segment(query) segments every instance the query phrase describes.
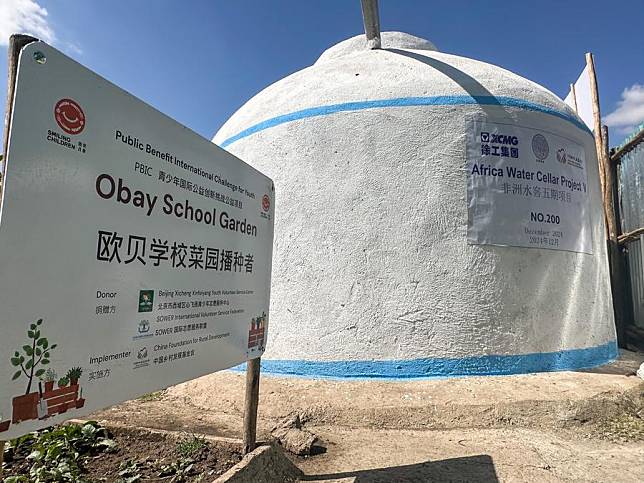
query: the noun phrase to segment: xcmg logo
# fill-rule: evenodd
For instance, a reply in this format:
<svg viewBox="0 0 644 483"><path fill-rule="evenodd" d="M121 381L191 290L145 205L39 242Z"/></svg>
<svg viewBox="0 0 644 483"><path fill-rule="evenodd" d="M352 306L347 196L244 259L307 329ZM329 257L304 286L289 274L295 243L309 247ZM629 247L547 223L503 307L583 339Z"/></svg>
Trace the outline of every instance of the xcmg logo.
<svg viewBox="0 0 644 483"><path fill-rule="evenodd" d="M514 136L496 133L481 132L481 142L495 144L510 145L517 146L519 143L518 137Z"/></svg>

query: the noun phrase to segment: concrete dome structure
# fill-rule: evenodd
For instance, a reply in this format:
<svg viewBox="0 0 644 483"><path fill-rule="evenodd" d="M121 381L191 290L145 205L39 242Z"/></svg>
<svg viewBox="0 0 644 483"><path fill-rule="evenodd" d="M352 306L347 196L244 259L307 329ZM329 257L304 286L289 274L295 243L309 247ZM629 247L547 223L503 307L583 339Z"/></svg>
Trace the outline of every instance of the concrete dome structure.
<svg viewBox="0 0 644 483"><path fill-rule="evenodd" d="M516 373L570 369L601 364L617 356L596 154L593 138L578 117L552 92L507 70L475 60L437 52L431 42L398 32L384 32L382 50L366 50L364 36L357 36L328 49L314 65L277 82L253 97L227 121L212 140L274 179L276 188L276 220L269 339L263 361L264 370L309 376L366 377L410 377ZM529 248L467 244L468 206L466 184L466 121L473 117L505 120L550 131L585 148L592 233L592 254Z"/></svg>

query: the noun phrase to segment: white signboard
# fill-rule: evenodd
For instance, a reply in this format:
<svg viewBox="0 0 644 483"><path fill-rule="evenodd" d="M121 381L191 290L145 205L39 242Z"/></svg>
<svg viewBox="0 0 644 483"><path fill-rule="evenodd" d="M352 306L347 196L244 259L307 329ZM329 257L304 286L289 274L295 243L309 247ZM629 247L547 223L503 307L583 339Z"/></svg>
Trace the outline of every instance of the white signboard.
<svg viewBox="0 0 644 483"><path fill-rule="evenodd" d="M274 188L271 180L243 162L43 43L35 42L24 48L20 57L10 136L0 231L0 361L0 441L161 388L238 364L263 353L267 332L274 215Z"/></svg>
<svg viewBox="0 0 644 483"><path fill-rule="evenodd" d="M590 85L590 78L588 66L586 66L575 83L574 85L575 89L574 100L572 90L563 101L567 104L577 113L591 131L594 131L594 118L592 106L592 95Z"/></svg>
<svg viewBox="0 0 644 483"><path fill-rule="evenodd" d="M468 242L472 244L486 244L537 248L592 253L592 238L589 214L589 199L585 157L583 147L572 141L547 131L506 123L483 119L468 121L467 160L468 225Z"/></svg>

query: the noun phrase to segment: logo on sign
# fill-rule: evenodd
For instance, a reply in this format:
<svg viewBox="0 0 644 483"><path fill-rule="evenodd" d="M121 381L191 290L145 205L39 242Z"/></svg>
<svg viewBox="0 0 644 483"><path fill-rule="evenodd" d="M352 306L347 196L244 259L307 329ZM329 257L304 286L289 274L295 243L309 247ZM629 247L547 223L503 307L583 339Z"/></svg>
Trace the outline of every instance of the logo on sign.
<svg viewBox="0 0 644 483"><path fill-rule="evenodd" d="M542 162L548 157L549 151L549 146L547 141L545 137L541 134L535 134L532 139L532 149L535 156L538 162Z"/></svg>
<svg viewBox="0 0 644 483"><path fill-rule="evenodd" d="M150 324L149 320L140 320L137 327L137 334L132 337L133 340L141 339L149 337L153 335L150 330Z"/></svg>
<svg viewBox="0 0 644 483"><path fill-rule="evenodd" d="M563 164L567 163L566 162L566 152L564 148L559 148L556 153L557 161Z"/></svg>
<svg viewBox="0 0 644 483"><path fill-rule="evenodd" d="M61 99L55 104L54 115L55 119L60 128L68 134L75 135L80 134L84 129L86 121L84 112L78 103L71 99Z"/></svg>
<svg viewBox="0 0 644 483"><path fill-rule="evenodd" d="M138 349L137 354L137 361L135 361L133 365L134 369L136 369L149 366L148 350L147 347L143 347Z"/></svg>
<svg viewBox="0 0 644 483"><path fill-rule="evenodd" d="M150 312L153 310L154 290L141 290L139 294L138 312Z"/></svg>
<svg viewBox="0 0 644 483"><path fill-rule="evenodd" d="M268 195L266 194L265 194L262 199L262 210L263 208L264 212L268 212L270 208L270 199Z"/></svg>

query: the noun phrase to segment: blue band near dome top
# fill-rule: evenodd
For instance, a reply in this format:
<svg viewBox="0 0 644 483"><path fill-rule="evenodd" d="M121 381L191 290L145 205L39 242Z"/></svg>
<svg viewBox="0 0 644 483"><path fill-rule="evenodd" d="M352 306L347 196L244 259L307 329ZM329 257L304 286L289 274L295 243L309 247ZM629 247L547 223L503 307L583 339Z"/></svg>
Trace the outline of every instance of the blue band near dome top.
<svg viewBox="0 0 644 483"><path fill-rule="evenodd" d="M263 359L260 364L264 372L277 375L287 375L314 378L346 378L401 379L496 375L510 375L543 372L574 370L598 366L610 362L618 357L617 341L613 340L605 344L593 347L540 353L505 355L488 355L459 358L429 358L406 360L361 360L339 361L277 360ZM232 369L237 371L245 370L245 363Z"/></svg>
<svg viewBox="0 0 644 483"><path fill-rule="evenodd" d="M512 107L534 112L539 112L563 119L592 135L587 126L577 117L568 113L528 101L511 97L496 96L448 95L446 96L414 97L405 97L389 99L351 102L316 107L299 110L291 113L277 116L258 123L224 140L220 145L224 148L239 140L261 131L286 123L307 118L323 116L341 112L346 112L389 107L443 106L456 105L482 105Z"/></svg>

